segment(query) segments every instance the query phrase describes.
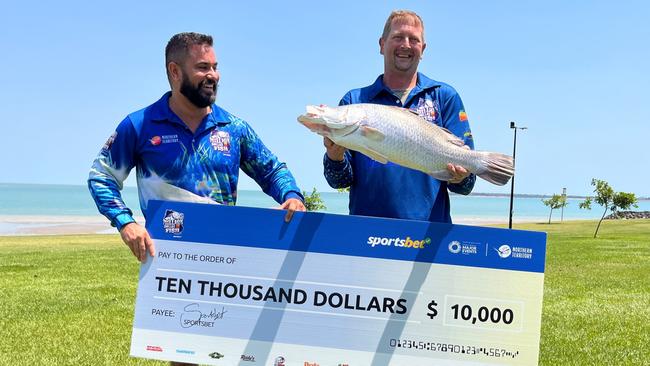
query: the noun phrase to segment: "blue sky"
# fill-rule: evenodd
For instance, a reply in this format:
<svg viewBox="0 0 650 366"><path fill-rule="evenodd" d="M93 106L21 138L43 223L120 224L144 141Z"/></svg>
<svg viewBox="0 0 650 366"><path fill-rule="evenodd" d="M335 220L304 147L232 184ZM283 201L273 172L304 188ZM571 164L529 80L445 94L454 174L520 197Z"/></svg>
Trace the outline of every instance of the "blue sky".
<svg viewBox="0 0 650 366"><path fill-rule="evenodd" d="M182 2L58 2L39 5L29 2L5 2L0 17L0 99L3 133L0 137L0 182L84 184L93 158L119 122L127 114L154 102L168 89L164 68L164 48L171 35L187 30L213 34L221 75L218 104L249 122L268 145L289 166L303 189L331 190L322 176L322 139L295 122L307 104L336 104L347 90L371 84L384 69L377 42L389 11L403 7L418 12L425 21L427 48L419 69L427 75L456 87L464 102L478 149L512 153L513 137L510 120L529 129L518 133L516 193L560 193L565 186L569 194L589 194L591 178L605 179L618 191L634 192L639 196L650 196L649 112L650 60L648 13L650 6L644 2L564 1L527 2L519 1L412 1L246 2L218 1L189 4ZM498 187L480 180L474 192L509 193L509 186ZM255 182L242 177L240 189L256 189Z"/></svg>

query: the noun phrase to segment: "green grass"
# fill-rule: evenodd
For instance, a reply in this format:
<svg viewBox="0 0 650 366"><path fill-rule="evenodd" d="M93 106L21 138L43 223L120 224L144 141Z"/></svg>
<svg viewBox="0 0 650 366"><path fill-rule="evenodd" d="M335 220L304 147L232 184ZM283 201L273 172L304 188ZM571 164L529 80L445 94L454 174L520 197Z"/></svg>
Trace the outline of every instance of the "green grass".
<svg viewBox="0 0 650 366"><path fill-rule="evenodd" d="M592 239L597 221L580 221L557 224L540 224L514 225L516 229L543 231L548 232L540 354L540 365L650 365L650 220L608 221L603 222L597 239Z"/></svg>
<svg viewBox="0 0 650 366"><path fill-rule="evenodd" d="M139 265L117 235L0 237L0 365L164 365L168 363L129 358L128 354ZM516 228L548 232L548 243L542 328L540 365L650 365L650 235L650 220L605 221L596 240L592 238L596 221L567 222L560 224L515 224Z"/></svg>
<svg viewBox="0 0 650 366"><path fill-rule="evenodd" d="M72 236L0 237L0 365L106 365L169 364L130 358L129 353L135 294L138 276L138 263L117 235L79 235Z"/></svg>

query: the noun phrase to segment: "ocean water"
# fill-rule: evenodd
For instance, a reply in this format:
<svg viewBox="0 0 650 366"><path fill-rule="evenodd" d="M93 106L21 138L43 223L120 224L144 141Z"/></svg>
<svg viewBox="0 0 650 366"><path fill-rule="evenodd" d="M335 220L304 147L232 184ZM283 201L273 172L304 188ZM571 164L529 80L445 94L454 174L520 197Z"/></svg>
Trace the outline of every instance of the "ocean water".
<svg viewBox="0 0 650 366"><path fill-rule="evenodd" d="M25 215L36 216L94 216L99 215L86 186L25 184L16 184L0 183L0 215L17 216ZM509 213L509 197L481 196L472 195L468 196L451 195L452 217L456 219L471 219L491 221L507 221ZM538 221L547 221L550 210L542 203L541 198L525 197L515 197L513 220ZM582 199L569 199L569 205L564 208L563 215L564 220L589 219L601 218L603 208L593 203L592 210L581 210L578 206ZM240 190L237 205L270 208L279 206L274 200L260 191ZM348 193L328 192L321 192L321 196L327 208L324 212L343 214L348 214ZM136 187L125 187L122 193L126 203L136 214L140 213ZM650 201L639 201L637 211L650 211ZM553 221L560 220L562 210L553 210Z"/></svg>

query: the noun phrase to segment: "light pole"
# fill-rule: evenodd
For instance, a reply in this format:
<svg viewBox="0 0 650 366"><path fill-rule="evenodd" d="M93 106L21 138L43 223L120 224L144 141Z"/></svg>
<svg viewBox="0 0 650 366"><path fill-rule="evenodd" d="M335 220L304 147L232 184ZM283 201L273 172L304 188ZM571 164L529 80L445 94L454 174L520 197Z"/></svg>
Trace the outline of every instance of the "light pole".
<svg viewBox="0 0 650 366"><path fill-rule="evenodd" d="M511 182L510 204L509 221L509 229L512 229L513 207L514 191L515 175L513 174ZM519 127L515 125L515 122L510 121L510 128L515 130L514 131L513 156L513 170L515 167L516 143L517 129L524 130L528 127Z"/></svg>
<svg viewBox="0 0 650 366"><path fill-rule="evenodd" d="M560 222L564 221L564 206L566 206L566 188L562 188L562 216L560 216Z"/></svg>

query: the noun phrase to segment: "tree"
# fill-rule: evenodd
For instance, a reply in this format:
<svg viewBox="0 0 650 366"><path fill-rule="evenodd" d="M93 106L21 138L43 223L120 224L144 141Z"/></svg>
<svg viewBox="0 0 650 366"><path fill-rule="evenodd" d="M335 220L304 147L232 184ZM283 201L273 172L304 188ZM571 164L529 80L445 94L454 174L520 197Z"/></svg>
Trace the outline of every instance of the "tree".
<svg viewBox="0 0 650 366"><path fill-rule="evenodd" d="M598 223L594 236L595 239L596 237L600 226L609 208L613 212L615 212L619 209L627 209L631 207L637 207L637 199L634 193L619 192L615 192L611 186L605 181L593 178L590 185L595 186L594 192L596 193L596 197L587 197L584 202L580 203L579 206L582 209L591 209L591 204L592 200L605 208L603 214Z"/></svg>
<svg viewBox="0 0 650 366"><path fill-rule="evenodd" d="M303 197L304 195L305 200L304 204L307 211L313 211L324 210L327 208L322 199L319 192L317 192L315 186L311 194L307 194L306 191L302 191Z"/></svg>
<svg viewBox="0 0 650 366"><path fill-rule="evenodd" d="M546 200L542 199L543 204L546 206L550 207L550 211L548 224L552 223L551 222L551 218L553 210L560 208L565 207L569 204L568 203L566 199L566 196L558 194L554 194L552 197Z"/></svg>

